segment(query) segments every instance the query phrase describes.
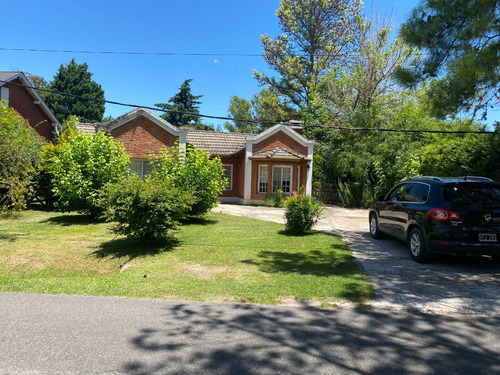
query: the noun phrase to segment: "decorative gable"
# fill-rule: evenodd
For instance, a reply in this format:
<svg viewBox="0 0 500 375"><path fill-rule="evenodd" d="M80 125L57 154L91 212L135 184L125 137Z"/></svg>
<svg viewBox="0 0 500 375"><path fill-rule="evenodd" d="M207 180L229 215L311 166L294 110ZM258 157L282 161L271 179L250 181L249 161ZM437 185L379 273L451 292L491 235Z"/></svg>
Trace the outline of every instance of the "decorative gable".
<svg viewBox="0 0 500 375"><path fill-rule="evenodd" d="M138 108L103 125L103 128L111 134L118 142L122 142L127 152L131 158L142 159L147 159L152 153L157 154L161 149L174 147L175 143L185 144L186 140L187 130L178 128L148 110L142 108Z"/></svg>

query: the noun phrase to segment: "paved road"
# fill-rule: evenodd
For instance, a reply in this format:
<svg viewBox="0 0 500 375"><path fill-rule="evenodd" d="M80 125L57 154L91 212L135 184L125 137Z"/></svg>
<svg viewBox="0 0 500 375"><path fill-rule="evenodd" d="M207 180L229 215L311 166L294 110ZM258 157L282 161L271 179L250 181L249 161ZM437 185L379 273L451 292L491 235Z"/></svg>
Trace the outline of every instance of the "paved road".
<svg viewBox="0 0 500 375"><path fill-rule="evenodd" d="M500 315L500 265L492 263L488 257L472 258L440 257L430 264L419 264L411 260L406 244L393 239L373 240L368 233L368 211L347 209L336 207L328 207L324 216L314 229L341 236L348 244L361 267L370 277L376 288L376 298L371 304L376 310L411 311L451 314L479 314ZM228 205L220 205L215 211L284 223L283 209L275 208Z"/></svg>
<svg viewBox="0 0 500 375"><path fill-rule="evenodd" d="M453 316L390 312L315 309L306 307L240 304L188 303L169 301L90 297L17 294L0 294L0 374L238 374L427 374L500 374L500 317L457 315Z"/></svg>

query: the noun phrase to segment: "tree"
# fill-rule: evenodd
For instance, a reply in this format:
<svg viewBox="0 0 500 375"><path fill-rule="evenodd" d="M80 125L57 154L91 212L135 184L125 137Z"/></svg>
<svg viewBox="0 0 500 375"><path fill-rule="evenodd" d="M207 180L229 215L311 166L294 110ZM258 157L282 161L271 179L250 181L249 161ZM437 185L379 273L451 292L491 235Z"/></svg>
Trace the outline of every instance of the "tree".
<svg viewBox="0 0 500 375"><path fill-rule="evenodd" d="M55 76L49 87L52 92L49 92L46 97L46 103L60 122L64 122L70 115L75 115L79 117L82 122L98 122L102 120L105 111L104 96L104 92L99 84L92 80L92 73L88 72L88 67L87 63L77 64L73 58L67 66L61 65L58 72Z"/></svg>
<svg viewBox="0 0 500 375"><path fill-rule="evenodd" d="M282 0L277 13L283 34L272 40L267 34L261 37L264 49L264 57L269 66L277 72L279 77L269 77L254 70L254 75L261 84L266 84L271 90L284 97L289 99L291 103L299 107L308 107L314 97L316 88L323 76L336 65L341 65L349 58L349 54L355 46L360 31L359 26L360 0Z"/></svg>
<svg viewBox="0 0 500 375"><path fill-rule="evenodd" d="M200 120L199 106L202 102L198 100L203 96L201 95L194 96L191 92L191 85L192 79L186 79L180 87L180 91L169 100L168 103L159 103L154 105L166 111L161 117L168 121L170 123L175 126L189 126L194 128L203 130L212 129L212 127L202 124Z"/></svg>
<svg viewBox="0 0 500 375"><path fill-rule="evenodd" d="M251 101L235 96L231 97L229 109L230 115L234 120L234 125L226 122L224 126L229 132L250 133L259 133L279 122L284 122L298 118L297 112L292 108L288 102L280 98L270 91L264 89L254 95Z"/></svg>
<svg viewBox="0 0 500 375"><path fill-rule="evenodd" d="M38 93L41 98L45 100L47 95L47 91L44 91L49 89L49 84L43 77L35 75L29 73L25 73L26 76L30 82L32 86L36 88Z"/></svg>
<svg viewBox="0 0 500 375"><path fill-rule="evenodd" d="M402 93L401 88L393 76L396 69L401 66L407 66L415 62L417 58L414 54L414 50L405 46L400 38L396 37L392 42L388 42L391 32L389 25L390 21L380 26L372 20L363 25L363 32L360 36L359 47L355 54L355 58L347 64L332 70L322 81L319 94L330 111L331 118L345 126L373 126L374 120L377 116L375 112L391 106L397 98Z"/></svg>
<svg viewBox="0 0 500 375"><path fill-rule="evenodd" d="M99 131L95 137L88 134L73 131L71 126L64 126L67 130L61 136L57 145L47 145L43 151L43 160L42 164L43 170L50 174L51 178L52 190L58 199L59 207L65 210L77 210L97 218L100 213L100 208L98 202L101 190L107 183L116 181L128 171L130 160L122 144L117 144L111 136Z"/></svg>
<svg viewBox="0 0 500 375"><path fill-rule="evenodd" d="M429 93L434 115L441 117L463 111L470 111L474 114L481 113L484 119L487 114L488 106L498 105L500 98L500 26L500 6L498 0L424 0L413 12L411 16L402 26L401 33L403 40L411 46L419 48L425 56L420 65L400 69L397 73L398 80L411 87L427 79L431 80Z"/></svg>
<svg viewBox="0 0 500 375"><path fill-rule="evenodd" d="M41 159L42 147L43 143L37 136L35 131L29 127L25 120L15 113L13 108L0 104L0 215L12 211L20 210L25 204L29 184L34 176L39 163Z"/></svg>

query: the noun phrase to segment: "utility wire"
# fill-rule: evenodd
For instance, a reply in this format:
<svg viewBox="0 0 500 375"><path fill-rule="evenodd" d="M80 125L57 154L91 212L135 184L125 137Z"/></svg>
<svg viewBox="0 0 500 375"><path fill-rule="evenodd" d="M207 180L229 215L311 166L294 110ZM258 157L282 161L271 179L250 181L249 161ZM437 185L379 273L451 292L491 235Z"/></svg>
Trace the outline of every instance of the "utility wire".
<svg viewBox="0 0 500 375"><path fill-rule="evenodd" d="M88 100L134 108L144 108L149 110L158 111L166 113L191 114L204 118L224 120L252 123L256 123L270 125L283 124L282 122L247 119L242 119L220 116L207 115L196 113L191 113L187 111L176 111L159 108L134 104L128 104L109 100L86 97L74 94L66 93L54 90L39 88L32 86L14 82L0 80L2 84L8 83L38 91L53 93L76 98L82 100ZM498 134L498 132L492 131L453 130L451 131L416 129L395 129L377 128L355 127L351 127L328 125L311 125L303 124L302 128L316 128L337 130L350 131L367 131L384 132L407 133L421 133L444 134Z"/></svg>
<svg viewBox="0 0 500 375"><path fill-rule="evenodd" d="M114 55L146 55L169 56L200 56L215 57L219 56L232 57L262 57L262 54L244 53L190 53L168 52L144 52L122 51L101 51L79 50L68 50L46 49L17 48L12 48L0 47L0 51L36 52L57 53L99 54Z"/></svg>

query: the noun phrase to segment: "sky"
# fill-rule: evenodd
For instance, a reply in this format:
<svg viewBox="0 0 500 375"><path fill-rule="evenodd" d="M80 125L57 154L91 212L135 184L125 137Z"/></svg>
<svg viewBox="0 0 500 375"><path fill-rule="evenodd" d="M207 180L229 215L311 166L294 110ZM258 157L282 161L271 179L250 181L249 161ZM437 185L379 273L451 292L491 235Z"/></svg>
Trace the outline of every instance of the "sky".
<svg viewBox="0 0 500 375"><path fill-rule="evenodd" d="M236 95L249 100L261 89L253 75L254 70L272 74L262 56L261 35L266 34L273 38L281 34L276 13L280 0L184 0L180 1L162 0L122 1L110 0L88 0L84 2L63 0L16 0L2 3L2 30L0 42L0 71L19 70L43 77L50 82L62 64L67 65L73 57L78 64L87 63L94 80L102 86L107 100L150 107L158 103L165 103L178 92L181 85L186 79L192 79L191 90L194 95L202 95L200 114L226 117L231 96ZM366 0L365 12L368 16L374 9L380 16L393 17L396 29L407 18L419 1L405 0ZM120 116L134 108L106 104L106 116ZM75 51L148 53L138 55L122 54L83 53ZM63 52L14 51L10 49L25 49L71 51ZM204 123L219 125L224 121L203 119ZM171 53L175 55L157 55L149 53Z"/></svg>

